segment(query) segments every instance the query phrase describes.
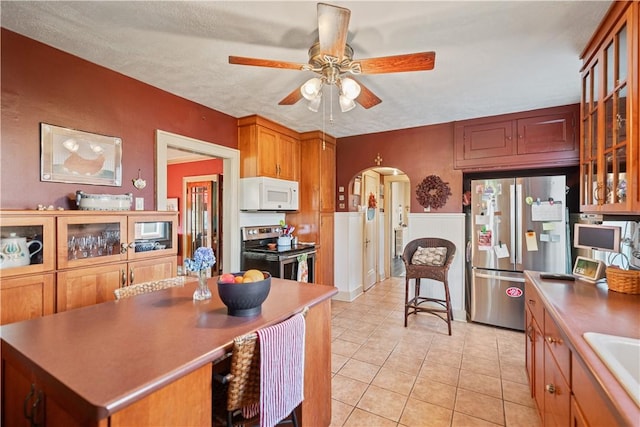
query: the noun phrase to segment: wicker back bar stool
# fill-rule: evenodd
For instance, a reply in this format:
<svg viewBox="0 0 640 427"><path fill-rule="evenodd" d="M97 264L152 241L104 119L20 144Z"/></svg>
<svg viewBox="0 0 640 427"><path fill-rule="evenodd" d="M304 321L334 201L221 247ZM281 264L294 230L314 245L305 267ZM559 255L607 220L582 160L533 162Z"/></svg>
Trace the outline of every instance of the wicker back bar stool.
<svg viewBox="0 0 640 427"><path fill-rule="evenodd" d="M160 280L141 283L128 286L114 290L115 299L117 300L151 292L178 286L184 286L184 278L170 278Z"/></svg>
<svg viewBox="0 0 640 427"><path fill-rule="evenodd" d="M407 243L402 256L406 271L405 282L405 301L404 326L407 326L408 315L424 312L436 315L447 323L449 336L451 333L451 323L453 316L448 283L448 270L455 256L456 248L454 244L448 240L440 238L420 238ZM420 296L421 285L420 278L431 279L443 283L445 295L444 299ZM414 296L409 299L409 284L411 279L415 279Z"/></svg>

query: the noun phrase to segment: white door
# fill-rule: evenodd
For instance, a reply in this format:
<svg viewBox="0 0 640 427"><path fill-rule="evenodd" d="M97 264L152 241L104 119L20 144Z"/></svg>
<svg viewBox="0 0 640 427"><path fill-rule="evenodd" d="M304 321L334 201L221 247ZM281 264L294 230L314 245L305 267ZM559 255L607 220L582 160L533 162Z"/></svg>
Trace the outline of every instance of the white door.
<svg viewBox="0 0 640 427"><path fill-rule="evenodd" d="M368 171L363 174L363 184L362 201L365 207L363 240L363 288L365 291L377 282L377 273L378 221L379 217L378 212L379 206L371 209L368 208L369 204L370 195L373 194L377 204L378 203L379 187L379 181L380 177L377 172Z"/></svg>

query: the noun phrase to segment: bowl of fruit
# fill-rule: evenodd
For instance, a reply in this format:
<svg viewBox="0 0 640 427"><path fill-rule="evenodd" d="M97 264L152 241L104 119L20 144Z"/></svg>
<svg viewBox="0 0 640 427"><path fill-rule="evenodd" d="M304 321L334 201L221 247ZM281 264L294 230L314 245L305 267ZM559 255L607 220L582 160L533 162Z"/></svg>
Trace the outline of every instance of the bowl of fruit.
<svg viewBox="0 0 640 427"><path fill-rule="evenodd" d="M270 291L271 275L267 272L263 272L256 269L252 269L244 272L232 273L226 273L219 276L217 284L219 295L222 301L227 307L228 315L242 317L254 316L261 313L261 305L266 299Z"/></svg>

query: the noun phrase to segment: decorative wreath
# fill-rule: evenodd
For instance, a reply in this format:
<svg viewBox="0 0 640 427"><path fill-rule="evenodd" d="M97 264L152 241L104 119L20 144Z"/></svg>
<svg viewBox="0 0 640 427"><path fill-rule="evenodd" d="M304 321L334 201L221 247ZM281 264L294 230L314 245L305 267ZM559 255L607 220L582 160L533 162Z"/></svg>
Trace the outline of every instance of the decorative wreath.
<svg viewBox="0 0 640 427"><path fill-rule="evenodd" d="M375 196L373 192L371 192L369 196L368 203L368 208L376 208L377 206L377 202Z"/></svg>
<svg viewBox="0 0 640 427"><path fill-rule="evenodd" d="M429 175L417 186L416 191L417 200L422 206L426 208L428 207L436 209L443 207L446 203L448 197L452 195L449 185L436 175Z"/></svg>

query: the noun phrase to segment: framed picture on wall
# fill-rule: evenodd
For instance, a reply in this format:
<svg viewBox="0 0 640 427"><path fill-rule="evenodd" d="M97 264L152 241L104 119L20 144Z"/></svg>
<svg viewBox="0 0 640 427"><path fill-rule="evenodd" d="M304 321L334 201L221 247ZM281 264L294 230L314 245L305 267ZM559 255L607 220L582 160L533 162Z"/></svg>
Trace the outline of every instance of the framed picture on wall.
<svg viewBox="0 0 640 427"><path fill-rule="evenodd" d="M177 211L179 210L178 206L179 200L178 198L167 198L166 203L166 207L167 211Z"/></svg>
<svg viewBox="0 0 640 427"><path fill-rule="evenodd" d="M40 124L41 140L41 181L113 186L122 186L122 142L121 138L90 133L82 131L42 123Z"/></svg>

